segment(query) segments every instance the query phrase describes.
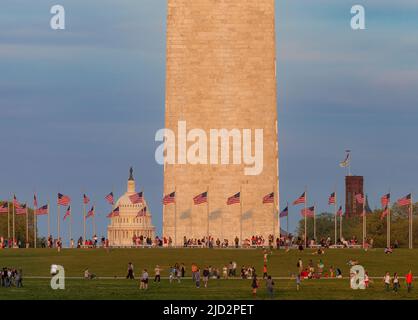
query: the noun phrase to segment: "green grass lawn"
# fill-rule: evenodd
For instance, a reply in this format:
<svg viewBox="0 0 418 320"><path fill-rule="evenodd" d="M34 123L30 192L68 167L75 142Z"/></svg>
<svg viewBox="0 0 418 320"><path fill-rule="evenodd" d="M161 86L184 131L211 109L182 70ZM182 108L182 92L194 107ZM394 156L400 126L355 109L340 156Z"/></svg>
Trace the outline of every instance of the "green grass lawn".
<svg viewBox="0 0 418 320"><path fill-rule="evenodd" d="M158 264L163 268L162 277L168 276L168 267L177 262L186 264L186 276L190 276L190 266L194 262L200 266L211 265L219 268L233 260L237 262L239 270L241 265L254 266L261 276L263 264L263 250L245 250L187 249L115 249L108 251L101 249L83 249L63 250L59 253L53 249L16 249L16 250L0 250L0 267L4 266L22 268L24 276L24 288L0 288L0 299L171 299L252 299L250 284L250 280L210 280L209 287L197 289L190 279L185 279L180 283L170 283L165 279L158 285L150 281L149 291L139 291L137 280L113 279L126 276L127 262L133 262L137 278L146 267L152 277L154 266ZM400 293L384 292L381 278L387 270L391 273L397 272L403 277L410 269L418 276L418 250L398 249L391 255L385 255L382 249L364 250L349 249L329 250L320 256L316 255L310 250L300 252L293 250L288 252L274 250L268 259L269 274L275 277L285 277L290 279L276 279L275 299L418 299L418 289L408 295L402 278ZM315 265L322 258L326 271L332 265L341 269L346 278L349 274L349 267L346 262L350 259L358 260L365 268L371 277L378 277L368 290L351 290L348 279L336 279L304 280L300 292L296 291L295 280L289 278L297 271L296 264L299 256L306 266L311 258ZM34 277L49 277L50 264L64 265L66 278L66 290L51 290L49 278L33 278ZM85 267L98 276L107 278L88 281L71 277L82 277ZM257 299L268 299L262 280Z"/></svg>

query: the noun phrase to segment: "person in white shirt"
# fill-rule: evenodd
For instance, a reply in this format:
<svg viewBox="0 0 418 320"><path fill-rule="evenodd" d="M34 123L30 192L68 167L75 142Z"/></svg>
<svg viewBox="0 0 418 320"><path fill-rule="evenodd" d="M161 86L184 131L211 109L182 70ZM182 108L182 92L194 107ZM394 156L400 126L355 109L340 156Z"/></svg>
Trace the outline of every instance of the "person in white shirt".
<svg viewBox="0 0 418 320"><path fill-rule="evenodd" d="M393 279L393 291L398 292L399 286L399 280L398 275L395 271Z"/></svg>
<svg viewBox="0 0 418 320"><path fill-rule="evenodd" d="M140 284L140 289L143 290L141 289L147 290L148 288L148 279L149 275L148 274L147 269L144 269L141 277Z"/></svg>
<svg viewBox="0 0 418 320"><path fill-rule="evenodd" d="M389 272L386 272L386 273L384 277L384 282L386 291L389 291L390 289L391 278Z"/></svg>

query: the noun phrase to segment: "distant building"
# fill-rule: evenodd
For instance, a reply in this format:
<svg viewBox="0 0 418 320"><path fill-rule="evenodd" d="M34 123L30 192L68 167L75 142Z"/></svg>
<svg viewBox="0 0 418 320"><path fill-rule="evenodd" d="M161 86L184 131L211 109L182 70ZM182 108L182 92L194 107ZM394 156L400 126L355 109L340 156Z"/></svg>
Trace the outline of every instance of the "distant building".
<svg viewBox="0 0 418 320"><path fill-rule="evenodd" d="M131 174L127 184L127 192L119 198L114 207L114 209L119 207L119 215L110 218L111 221L108 227L108 237L110 246L132 246L134 237L142 237L143 239L150 238L153 240L155 236L155 228L152 224L152 217L144 197L143 203L133 204L129 197L136 193L135 182L131 170ZM137 217L138 213L145 207L147 207L145 216Z"/></svg>
<svg viewBox="0 0 418 320"><path fill-rule="evenodd" d="M363 176L346 176L345 180L346 192L346 206L345 211L347 216L361 215L363 208L361 204L357 204L355 196L358 192L363 194L363 189L364 181Z"/></svg>

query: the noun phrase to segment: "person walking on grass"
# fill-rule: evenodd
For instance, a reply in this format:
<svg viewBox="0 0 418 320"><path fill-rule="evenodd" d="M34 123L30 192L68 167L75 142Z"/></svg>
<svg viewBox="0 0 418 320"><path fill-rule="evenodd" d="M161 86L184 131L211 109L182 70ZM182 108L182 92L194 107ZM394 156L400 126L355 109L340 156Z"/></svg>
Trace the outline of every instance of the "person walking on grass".
<svg viewBox="0 0 418 320"><path fill-rule="evenodd" d="M302 262L301 258L299 258L297 263L297 267L299 271L299 273L301 273L303 269L303 260Z"/></svg>
<svg viewBox="0 0 418 320"><path fill-rule="evenodd" d="M395 271L393 278L393 291L397 293L399 288L399 280L398 275Z"/></svg>
<svg viewBox="0 0 418 320"><path fill-rule="evenodd" d="M155 269L154 270L155 275L154 280L154 282L156 282L160 283L161 279L160 275L161 269L159 266L160 265L156 265Z"/></svg>
<svg viewBox="0 0 418 320"><path fill-rule="evenodd" d="M129 279L134 280L134 267L132 263L130 261L128 264L128 268L127 273L128 271L126 278Z"/></svg>
<svg viewBox="0 0 418 320"><path fill-rule="evenodd" d="M198 268L195 273L195 280L196 288L200 288L200 271Z"/></svg>
<svg viewBox="0 0 418 320"><path fill-rule="evenodd" d="M177 280L179 284L181 282L182 272L180 266L177 266L176 268L177 276Z"/></svg>
<svg viewBox="0 0 418 320"><path fill-rule="evenodd" d="M259 284L256 274L254 274L252 280L251 286L252 290L253 298L256 298L257 290L259 286Z"/></svg>
<svg viewBox="0 0 418 320"><path fill-rule="evenodd" d="M269 296L272 300L273 297L274 291L274 286L275 284L271 276L268 276L266 282L266 286L267 292Z"/></svg>
<svg viewBox="0 0 418 320"><path fill-rule="evenodd" d="M412 289L413 275L411 271L411 269L405 277L407 288L407 292L410 293Z"/></svg>
<svg viewBox="0 0 418 320"><path fill-rule="evenodd" d="M192 280L195 281L196 281L196 273L198 269L197 265L194 263L193 262L191 266L192 276Z"/></svg>
<svg viewBox="0 0 418 320"><path fill-rule="evenodd" d="M267 279L268 277L267 269L267 265L265 264L264 263L263 270L263 279Z"/></svg>
<svg viewBox="0 0 418 320"><path fill-rule="evenodd" d="M207 288L209 276L210 273L208 267L205 267L203 271L203 275L204 287Z"/></svg>
<svg viewBox="0 0 418 320"><path fill-rule="evenodd" d="M224 265L223 270L223 279L227 279L228 277L228 269L226 265Z"/></svg>
<svg viewBox="0 0 418 320"><path fill-rule="evenodd" d="M388 272L387 271L383 279L385 287L386 292L387 291L390 291L390 287L391 281L390 273Z"/></svg>
<svg viewBox="0 0 418 320"><path fill-rule="evenodd" d="M148 288L148 280L149 276L147 270L148 269L144 269L141 277L140 284L140 289L143 290L141 289L147 290Z"/></svg>
<svg viewBox="0 0 418 320"><path fill-rule="evenodd" d="M299 291L301 283L301 275L299 274L297 274L296 279L296 290Z"/></svg>

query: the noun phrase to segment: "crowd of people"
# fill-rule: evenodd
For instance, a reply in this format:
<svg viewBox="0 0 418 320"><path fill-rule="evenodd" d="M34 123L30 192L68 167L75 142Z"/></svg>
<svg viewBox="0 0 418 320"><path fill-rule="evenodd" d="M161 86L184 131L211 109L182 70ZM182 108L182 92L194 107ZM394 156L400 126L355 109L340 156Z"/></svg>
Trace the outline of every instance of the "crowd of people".
<svg viewBox="0 0 418 320"><path fill-rule="evenodd" d="M23 287L23 274L22 269L20 269L4 267L1 271L1 278L0 283L1 281L1 287L5 287L7 288L14 287L19 288Z"/></svg>
<svg viewBox="0 0 418 320"><path fill-rule="evenodd" d="M237 235L234 239L223 239L205 236L198 238L190 238L183 235L183 248L190 248L261 248L266 247L279 249L283 248L287 250L294 248L301 250L308 248L328 248L336 246L340 248L359 248L364 244L354 236L348 239L342 238L334 242L330 236L319 239L307 239L306 244L303 238L294 236L291 234L286 234L276 238L272 235L268 235L265 239L262 235L254 235L241 241ZM141 235L133 235L131 247L172 247L175 245L171 236L156 237L152 238ZM100 247L105 248L109 248L109 240L104 237L99 238L95 235L90 239L84 239L80 236L75 243L74 239L70 239L68 248L95 248ZM50 235L45 239L43 238L38 241L38 247L45 248L56 248L60 249L64 246L61 238L55 239ZM18 239L14 241L10 239L0 236L0 249L5 248L24 248L29 245ZM366 249L373 248L373 244L374 240L371 238L365 239ZM398 242L395 240L390 249L399 247Z"/></svg>

